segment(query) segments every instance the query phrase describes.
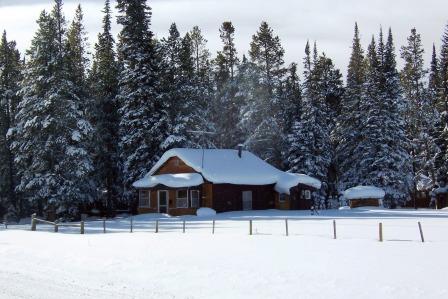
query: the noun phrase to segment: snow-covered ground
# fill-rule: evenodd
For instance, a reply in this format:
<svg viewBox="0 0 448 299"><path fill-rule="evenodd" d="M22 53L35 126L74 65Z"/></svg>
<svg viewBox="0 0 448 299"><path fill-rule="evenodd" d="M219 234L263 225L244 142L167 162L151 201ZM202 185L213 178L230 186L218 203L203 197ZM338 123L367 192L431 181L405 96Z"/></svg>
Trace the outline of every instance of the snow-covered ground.
<svg viewBox="0 0 448 299"><path fill-rule="evenodd" d="M85 235L79 235L79 228L60 228L60 233L53 233L51 226L39 225L37 233L29 231L29 224L10 225L7 231L0 227L0 298L254 298L448 298L448 286L445 275L448 264L446 257L448 250L448 211L412 210L356 209L340 211L323 211L320 216L310 216L309 212L287 211L259 211L222 213L211 218L189 217L160 217L156 215L141 215L133 218L134 233L129 233L130 218L121 218L107 221L107 234L102 234L102 221L87 221ZM378 222L383 222L385 242L378 242ZM421 244L417 221L422 223L426 243ZM337 223L337 240L333 240L333 218ZM289 219L289 236L285 235L285 218ZM249 236L249 219L253 219L253 235ZM155 221L159 217L159 234L155 233ZM215 234L212 236L212 219L216 220ZM182 220L186 220L186 233L182 233Z"/></svg>

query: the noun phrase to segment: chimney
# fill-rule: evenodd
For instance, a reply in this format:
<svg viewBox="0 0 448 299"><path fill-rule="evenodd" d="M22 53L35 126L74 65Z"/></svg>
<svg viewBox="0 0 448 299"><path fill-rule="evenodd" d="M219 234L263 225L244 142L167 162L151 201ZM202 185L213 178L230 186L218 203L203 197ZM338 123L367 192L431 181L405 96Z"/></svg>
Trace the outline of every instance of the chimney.
<svg viewBox="0 0 448 299"><path fill-rule="evenodd" d="M238 147L238 155L240 159L242 156L243 144L238 144L237 149Z"/></svg>

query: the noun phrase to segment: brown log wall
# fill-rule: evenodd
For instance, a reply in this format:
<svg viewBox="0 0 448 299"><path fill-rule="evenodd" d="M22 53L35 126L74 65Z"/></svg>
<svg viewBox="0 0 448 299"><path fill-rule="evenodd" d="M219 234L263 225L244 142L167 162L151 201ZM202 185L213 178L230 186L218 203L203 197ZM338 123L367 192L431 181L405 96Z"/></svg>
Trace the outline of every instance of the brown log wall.
<svg viewBox="0 0 448 299"><path fill-rule="evenodd" d="M168 174L191 173L196 173L196 171L192 168L190 166L186 165L184 161L183 161L177 157L171 157L153 174L155 175Z"/></svg>
<svg viewBox="0 0 448 299"><path fill-rule="evenodd" d="M377 207L381 204L379 204L379 199L354 199L350 200L350 208L363 207Z"/></svg>
<svg viewBox="0 0 448 299"><path fill-rule="evenodd" d="M213 186L213 207L217 212L236 211L242 210L242 191L252 191L252 210L258 210L271 209L275 208L275 196L274 185L263 185L259 186L247 185L215 184Z"/></svg>

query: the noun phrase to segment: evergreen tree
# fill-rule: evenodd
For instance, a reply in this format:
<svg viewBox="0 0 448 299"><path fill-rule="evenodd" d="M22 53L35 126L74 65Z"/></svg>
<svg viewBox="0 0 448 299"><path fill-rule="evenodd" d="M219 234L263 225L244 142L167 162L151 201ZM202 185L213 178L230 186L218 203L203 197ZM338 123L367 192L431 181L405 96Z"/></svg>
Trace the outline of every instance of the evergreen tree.
<svg viewBox="0 0 448 299"><path fill-rule="evenodd" d="M19 105L16 117L16 126L13 132L14 141L12 147L17 154L16 161L18 165L20 180L16 190L24 194L32 208L40 213L53 211L59 216L74 217L78 215L84 203L91 202L93 187L88 175L92 170L92 163L86 149L86 140L92 129L81 108L72 73L74 68L67 46L65 19L62 12L62 0L56 0L51 14L42 11L38 21L38 30L27 53L29 57L24 74L21 93L23 99Z"/></svg>
<svg viewBox="0 0 448 299"><path fill-rule="evenodd" d="M220 29L220 35L223 46L222 50L218 52L215 62L216 66L215 75L215 82L216 88L215 97L213 105L213 113L214 117L213 121L216 129L215 142L218 147L225 148L235 148L237 144L242 141L242 133L239 126L236 125L240 122L240 110L243 102L238 101L237 95L240 91L240 87L237 83L237 69L239 62L234 41L235 28L231 22L224 22Z"/></svg>
<svg viewBox="0 0 448 299"><path fill-rule="evenodd" d="M7 212L15 216L19 216L23 212L21 202L15 192L15 188L17 179L16 174L16 168L14 164L15 153L11 151L10 146L12 139L7 132L14 126L17 109L20 98L17 94L21 77L22 64L20 60L20 54L16 47L16 42L7 40L6 32L3 32L0 42L0 161L3 161L0 164L0 216Z"/></svg>
<svg viewBox="0 0 448 299"><path fill-rule="evenodd" d="M251 149L265 160L278 167L282 167L284 160L283 155L286 145L286 136L278 133L282 131L280 118L279 117L281 88L282 82L285 72L283 56L284 56L284 50L281 44L279 37L274 35L273 31L266 22L262 22L259 29L252 39L249 54L253 65L257 68L260 73L260 79L257 87L254 91L256 101L248 103L250 107L244 109L249 112L244 116L248 118L249 127L246 133L246 139L251 141L247 143Z"/></svg>
<svg viewBox="0 0 448 299"><path fill-rule="evenodd" d="M210 53L207 47L207 41L204 37L199 27L195 25L189 34L191 40L192 46L192 53L194 64L195 72L196 76L200 79L202 83L207 85L210 84L211 76L211 70Z"/></svg>
<svg viewBox="0 0 448 299"><path fill-rule="evenodd" d="M364 87L366 70L364 55L360 39L358 25L355 24L354 35L350 60L347 73L347 81L344 95L341 102L341 108L342 112L337 123L336 134L338 141L336 152L336 163L340 177L340 189L343 190L350 187L356 186L359 182L357 173L360 168L359 164L360 158L355 155L355 146L363 139L360 135L360 129L363 118L363 112L360 107L362 91Z"/></svg>
<svg viewBox="0 0 448 299"><path fill-rule="evenodd" d="M157 87L158 60L156 54L155 43L150 27L151 11L145 0L119 0L117 6L119 13L117 20L122 27L119 37L118 51L122 66L119 78L119 87L117 100L120 107L119 112L121 117L119 127L120 143L119 141L120 155L123 165L124 198L129 201L134 198L132 183L143 176L159 158L162 153L160 146L164 140L167 128L168 118L165 105L158 96Z"/></svg>
<svg viewBox="0 0 448 299"><path fill-rule="evenodd" d="M70 73L72 77L71 79L74 83L75 90L80 102L79 104L85 113L87 114L91 107L88 95L87 78L88 58L86 57L87 39L85 29L83 23L83 12L80 4L76 10L74 19L67 31L67 39L66 43L67 47L67 56L70 61L67 62L71 69Z"/></svg>
<svg viewBox="0 0 448 299"><path fill-rule="evenodd" d="M437 151L433 133L437 124L438 118L434 103L424 85L424 81L426 77L427 71L424 67L424 62L423 58L424 50L422 45L420 36L414 27L408 39L408 44L402 47L401 52L401 56L405 62L404 68L401 72L401 83L406 101L406 109L405 114L408 137L412 143L410 150L413 166L415 181L423 175L431 178L434 184L436 179L434 161ZM431 80L438 80L434 76ZM415 183L413 189L417 189Z"/></svg>
<svg viewBox="0 0 448 299"><path fill-rule="evenodd" d="M91 121L94 127L94 137L93 157L95 172L95 178L99 192L99 199L109 210L116 207L121 194L121 185L119 169L118 136L119 121L118 106L116 99L118 88L118 78L119 70L114 47L115 42L111 32L111 14L110 1L106 0L105 3L103 23L103 30L98 36L98 41L95 45L95 52L93 64L89 79L91 95L93 101L93 105Z"/></svg>
<svg viewBox="0 0 448 299"><path fill-rule="evenodd" d="M332 129L331 120L331 103L341 96L342 90L342 81L340 72L334 68L332 61L323 54L318 57L317 47L314 45L313 56L312 58L308 42L305 49L304 68L303 101L301 117L295 121L291 132L288 139L289 141L288 163L291 172L304 173L318 178L324 182L324 186L316 200L319 202L328 196L328 180L329 170L333 156L332 146L330 137Z"/></svg>
<svg viewBox="0 0 448 299"><path fill-rule="evenodd" d="M408 199L411 169L409 160L408 145L400 107L402 101L399 83L399 77L396 66L393 41L391 32L389 31L388 41L385 46L381 38L377 49L374 38L368 48L366 80L364 84L360 106L361 110L365 112L361 126L360 134L362 138L355 150L355 156L360 157L359 164L359 183L363 185L372 185L382 187L386 192L385 205L403 204Z"/></svg>
<svg viewBox="0 0 448 299"><path fill-rule="evenodd" d="M298 76L297 69L297 63L292 63L288 69L288 75L283 85L283 90L280 113L280 119L283 119L282 130L283 134L287 135L291 133L294 121L300 121L300 118L302 106L302 93L299 75Z"/></svg>

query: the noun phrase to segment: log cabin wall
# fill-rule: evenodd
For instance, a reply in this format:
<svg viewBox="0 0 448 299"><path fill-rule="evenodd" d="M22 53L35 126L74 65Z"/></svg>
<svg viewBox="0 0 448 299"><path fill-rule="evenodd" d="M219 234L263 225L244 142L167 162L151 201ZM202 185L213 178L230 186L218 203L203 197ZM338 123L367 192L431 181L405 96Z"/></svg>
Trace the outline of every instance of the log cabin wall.
<svg viewBox="0 0 448 299"><path fill-rule="evenodd" d="M213 208L213 184L208 182L207 182L202 185L202 191L201 195L202 203L201 207Z"/></svg>
<svg viewBox="0 0 448 299"><path fill-rule="evenodd" d="M349 201L350 203L350 208L363 207L369 206L372 207L378 207L380 206L379 201L379 199L353 199Z"/></svg>
<svg viewBox="0 0 448 299"><path fill-rule="evenodd" d="M213 184L213 199L212 203L213 209L218 212L235 211L239 211L243 209L242 200L242 191L252 191L252 209L256 210L273 209L275 206L275 196L274 185L262 185L258 186L252 185L243 185L221 184Z"/></svg>
<svg viewBox="0 0 448 299"><path fill-rule="evenodd" d="M138 214L153 213L157 213L158 211L158 205L157 196L157 192L153 190L141 189L143 191L150 191L150 207L139 207L137 208ZM139 196L139 191L138 194L137 196Z"/></svg>
<svg viewBox="0 0 448 299"><path fill-rule="evenodd" d="M169 174L190 173L197 173L194 169L187 165L184 161L177 157L170 157L153 175Z"/></svg>
<svg viewBox="0 0 448 299"><path fill-rule="evenodd" d="M299 185L290 189L289 204L289 209L294 210L309 210L314 203L313 201L313 197L310 198L312 199L306 199L303 193L303 191L307 190L311 192L311 194L317 190L309 186L301 184L299 184Z"/></svg>
<svg viewBox="0 0 448 299"><path fill-rule="evenodd" d="M284 200L282 201L280 201L280 194L276 192L275 195L275 208L281 210L290 210L290 196L285 194L284 196Z"/></svg>

